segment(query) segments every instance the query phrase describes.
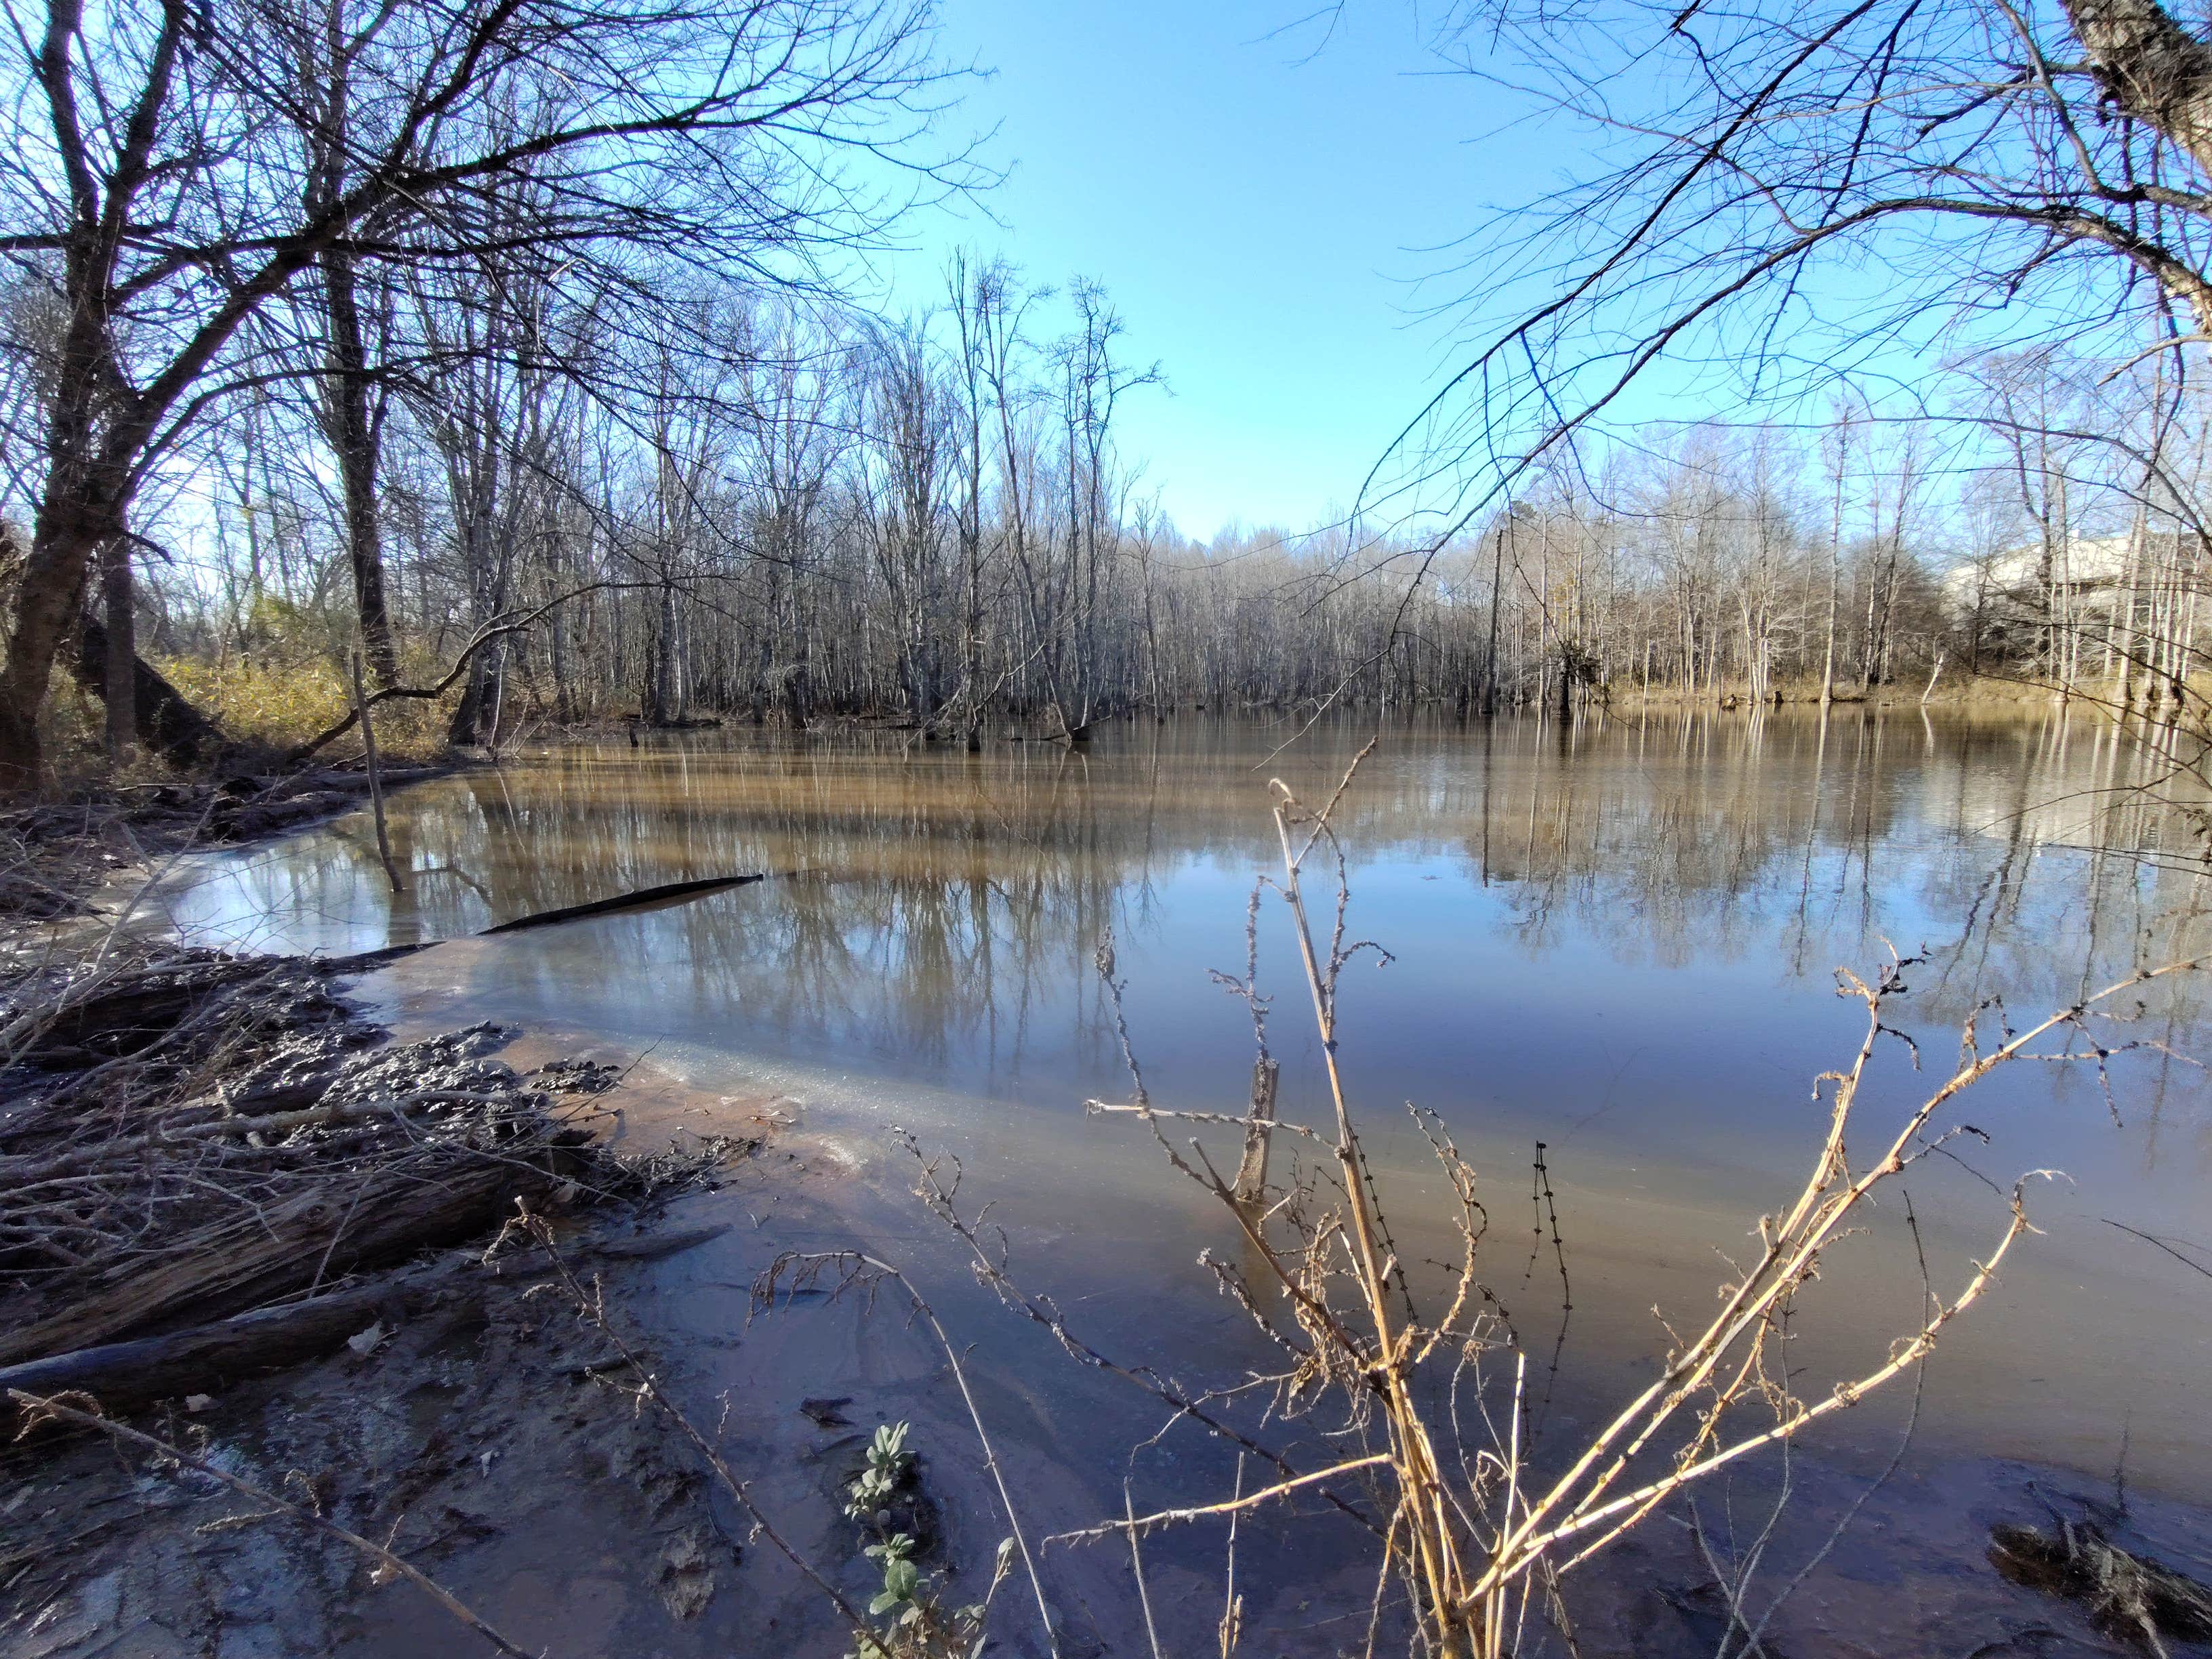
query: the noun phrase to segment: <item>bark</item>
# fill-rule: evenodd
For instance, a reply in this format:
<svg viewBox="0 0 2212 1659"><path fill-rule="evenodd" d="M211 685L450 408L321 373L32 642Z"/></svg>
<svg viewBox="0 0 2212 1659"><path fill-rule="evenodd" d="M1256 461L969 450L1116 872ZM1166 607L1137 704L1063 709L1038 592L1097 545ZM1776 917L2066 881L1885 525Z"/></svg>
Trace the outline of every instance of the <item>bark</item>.
<svg viewBox="0 0 2212 1659"><path fill-rule="evenodd" d="M88 566L98 548L121 533L119 491L112 480L73 487L67 460L58 459L52 464L29 556L18 581L15 611L4 664L0 665L0 791L29 792L39 786L45 760L40 719L54 662L75 621Z"/></svg>
<svg viewBox="0 0 2212 1659"><path fill-rule="evenodd" d="M125 538L112 539L101 551L100 571L106 632L105 684L131 684L135 695L105 698L106 747L110 763L119 765L128 761L138 741L135 678L135 605L130 544Z"/></svg>
<svg viewBox="0 0 2212 1659"><path fill-rule="evenodd" d="M681 721L685 713L687 677L680 639L680 624L673 582L663 582L660 599L653 719L657 725Z"/></svg>
<svg viewBox="0 0 2212 1659"><path fill-rule="evenodd" d="M2212 48L2183 27L2156 0L2063 0L2066 14L2100 83L2123 112L2157 129L2191 156L2200 168L2212 173Z"/></svg>
<svg viewBox="0 0 2212 1659"><path fill-rule="evenodd" d="M357 276L350 254L330 253L323 257L322 272L329 330L328 410L331 441L341 475L349 556L359 624L371 672L380 690L398 683L398 663L386 594L376 493L381 434L371 409L370 377L358 303Z"/></svg>

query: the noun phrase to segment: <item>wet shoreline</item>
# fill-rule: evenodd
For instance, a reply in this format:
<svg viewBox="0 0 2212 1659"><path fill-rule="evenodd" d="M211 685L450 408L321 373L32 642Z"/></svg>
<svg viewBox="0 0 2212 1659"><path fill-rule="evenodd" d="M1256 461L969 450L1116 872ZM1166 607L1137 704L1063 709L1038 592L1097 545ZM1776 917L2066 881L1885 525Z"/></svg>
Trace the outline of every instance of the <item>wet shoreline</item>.
<svg viewBox="0 0 2212 1659"><path fill-rule="evenodd" d="M816 1161L797 1234L775 1194L757 1194L728 1240L690 1256L636 1307L701 1410L733 1386L769 1395L875 1387L889 1335L842 1323L827 1350L775 1361L744 1310L756 1257L798 1238L864 1243L922 1277L1008 1388L1006 1435L1070 1526L1113 1510L1122 1457L1152 1430L1029 1349L918 1217L885 1137L894 1123L962 1158L1039 1283L1135 1359L1233 1371L1243 1342L1191 1256L1230 1244L1117 1125L1081 1118L1075 1101L1117 1086L1085 986L1100 925L1139 968L1132 1024L1163 1103L1214 1109L1248 1065L1240 1011L1205 981L1204 968L1234 969L1261 812L1243 803L1243 742L891 763L864 744L738 739L622 750L586 744L397 798L394 823L426 882L414 912L384 914L350 842L329 832L205 862L163 900L180 927L252 915L263 937L338 951L479 926L537 906L736 867L817 868L838 879L422 952L364 988L403 1033L477 1018L520 1025L536 1048L647 1060L665 1098L635 1123L764 1111ZM1757 745L1709 723L1577 742L1403 738L1352 824L1356 914L1400 956L1382 977L1347 980L1345 1054L1364 1100L1414 1097L1448 1112L1489 1179L1503 1249L1497 1285L1543 1352L1560 1297L1524 1261L1530 1146L1547 1139L1575 1286L1557 1413L1563 1433L1650 1374L1665 1351L1652 1303L1694 1310L1818 1128L1810 1075L1849 1052L1821 972L1903 921L1948 927L1918 984L1924 1050L1998 985L2021 1007L2070 990L2057 939L2109 951L2166 911L2139 867L2080 853L2074 828L1988 791L2034 757L2036 799L2115 777L2118 759L2083 732L1934 726L1778 728ZM2147 1547L2185 1557L2210 1536L2188 1378L2203 1373L2207 1322L2188 1318L2189 1270L2117 1230L2114 1217L2166 1237L2189 1212L2202 1085L2147 1053L2124 1086L2124 1127L2108 1128L2094 1087L2009 1087L1969 1116L2000 1139L1983 1164L2005 1178L2060 1150L2082 1184L2038 1195L2041 1238L1938 1349L1922 1392L1875 1395L1794 1454L1789 1547L1809 1559L1838 1514L1863 1517L1775 1625L1778 1651L1890 1651L1957 1632L1962 1653L2044 1620L2094 1644L2074 1611L1996 1579L1983 1556L1990 1524L2045 1524L2052 1492L2080 1515L2112 1504L2118 1466ZM1593 1650L1711 1651L1711 1570L1680 1514L1585 1578ZM1923 1292L1896 1218L1815 1289L1799 1352L1816 1371L1881 1348ZM1917 1194L1939 1278L1986 1251L1987 1193L1948 1165ZM1252 1578L1253 1617L1298 1629L1292 1581L1334 1582L1289 1529L1279 1541L1286 1587ZM923 1351L890 1368L871 1410L943 1412L943 1381ZM1421 1147L1378 1107L1378 1152L1421 1232ZM1163 1499L1214 1494L1232 1471L1194 1450L1146 1474ZM1284 1019L1286 1115L1315 1109L1310 1055ZM1205 1582L1217 1540L1161 1549L1161 1571ZM1785 1475L1768 1465L1711 1499L1729 1516ZM1901 1046L1880 1077L1886 1109L1917 1086ZM2161 1041L2197 1030L2193 1003L2153 1009ZM1104 1607L1127 1592L1100 1565L1082 1592ZM1911 1419L1912 1455L1861 1501ZM788 1403L745 1431L774 1456ZM959 1417L921 1421L926 1443L957 1443ZM980 1540L994 1501L978 1491L966 1523Z"/></svg>

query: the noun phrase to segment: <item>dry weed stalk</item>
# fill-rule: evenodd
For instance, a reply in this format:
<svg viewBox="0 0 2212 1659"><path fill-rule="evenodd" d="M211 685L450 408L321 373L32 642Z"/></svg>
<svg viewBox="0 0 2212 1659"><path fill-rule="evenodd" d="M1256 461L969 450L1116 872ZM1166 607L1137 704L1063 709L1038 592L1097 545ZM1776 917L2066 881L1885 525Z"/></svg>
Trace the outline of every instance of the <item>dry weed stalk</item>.
<svg viewBox="0 0 2212 1659"><path fill-rule="evenodd" d="M1540 1472L1528 1462L1527 1361L1502 1306L1479 1276L1477 1255L1487 1224L1473 1170L1431 1113L1413 1111L1451 1185L1461 1249L1441 1315L1423 1317L1383 1212L1340 1066L1335 1004L1341 970L1373 942L1347 942L1348 878L1328 817L1369 750L1363 750L1320 811L1305 810L1279 781L1273 784L1282 876L1270 884L1288 908L1326 1073L1334 1131L1153 1107L1128 1035L1110 937L1098 952L1134 1099L1090 1109L1135 1115L1151 1128L1172 1166L1222 1202L1248 1243L1255 1283L1210 1255L1201 1259L1290 1364L1232 1392L1272 1385L1272 1413L1286 1418L1330 1400L1346 1416L1327 1436L1342 1452L1330 1466L1306 1474L1203 1413L1215 1395L1174 1401L1180 1410L1273 1462L1282 1478L1226 1501L1122 1516L1062 1538L1091 1539L1241 1512L1311 1487L1350 1510L1335 1486L1374 1482L1387 1511L1370 1646L1392 1577L1406 1586L1420 1646L1434 1653L1496 1659L1520 1647L1531 1614L1564 1625L1557 1577L1601 1553L1685 1486L1837 1412L1919 1364L1952 1321L1984 1296L2028 1222L2021 1179L1993 1246L1948 1299L1929 1288L1923 1319L1881 1358L1814 1401L1794 1394L1779 1349L1797 1297L1880 1188L1973 1128L1936 1120L1960 1093L2015 1059L2091 1061L2109 1095L2106 1060L2137 1043L2100 1041L2092 1014L2134 986L2200 965L2194 960L2136 973L2023 1030L2013 1030L1993 1003L2002 1040L1992 1048L1970 1020L1954 1070L1863 1158L1846 1144L1863 1081L1884 1036L1911 1044L1883 1016L1913 960L1894 954L1872 980L1840 972L1838 994L1865 1007L1865 1034L1849 1067L1818 1078L1814 1096L1827 1106L1825 1133L1802 1188L1778 1214L1759 1218L1757 1257L1721 1291L1721 1310L1698 1331L1677 1336L1660 1376L1565 1457L1563 1468ZM1261 1203L1244 1202L1194 1138L1178 1147L1161 1128L1170 1119L1297 1133L1328 1147L1325 1164ZM968 1241L984 1280L1088 1362L1152 1382L1072 1343L1054 1310L1014 1289L926 1163L921 1195ZM1317 848L1335 863L1336 902L1325 942L1318 939L1303 878ZM1486 1443L1470 1456L1461 1423L1464 1396L1486 1425ZM1491 1388L1485 1363L1504 1358L1511 1372ZM1765 1411L1764 1425L1742 1422L1737 1407ZM1250 980L1222 981L1250 1000ZM1536 1192L1548 1197L1540 1153Z"/></svg>

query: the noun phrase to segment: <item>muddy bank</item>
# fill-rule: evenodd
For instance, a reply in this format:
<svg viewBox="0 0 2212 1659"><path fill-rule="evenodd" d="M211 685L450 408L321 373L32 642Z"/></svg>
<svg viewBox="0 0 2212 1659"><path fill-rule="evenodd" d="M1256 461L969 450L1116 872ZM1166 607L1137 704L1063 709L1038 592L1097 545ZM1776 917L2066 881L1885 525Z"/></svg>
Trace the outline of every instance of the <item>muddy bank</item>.
<svg viewBox="0 0 2212 1659"><path fill-rule="evenodd" d="M692 1612L712 1577L711 1516L692 1506L697 1470L665 1457L665 1425L626 1408L578 1411L575 1389L606 1373L604 1349L538 1293L555 1270L546 1248L511 1231L526 1207L579 1272L618 1273L695 1245L714 1231L657 1225L669 1198L708 1187L760 1148L757 1133L625 1136L617 1069L558 1057L522 1070L496 1057L516 1033L486 1023L397 1044L348 998L347 964L115 945L98 957L16 976L0 1010L0 1415L10 1440L0 1459L0 1652L322 1651L362 1562L307 1559L261 1536L301 1519L211 1514L203 1500L233 1489L52 1419L42 1401L115 1419L227 1471L265 1465L265 1491L326 1517L357 1478L390 1547L425 1553L496 1533L476 1490L513 1444L505 1499L527 1511L590 1489L549 1458L556 1443L612 1468L626 1532L665 1522L670 1565L656 1583L673 1608Z"/></svg>
<svg viewBox="0 0 2212 1659"><path fill-rule="evenodd" d="M642 1653L667 1659L850 1650L824 1595L757 1532L683 1433L635 1397L635 1379L601 1333L538 1278L480 1302L444 1304L410 1317L374 1346L131 1419L211 1462L397 1549L526 1650L571 1659ZM587 1258L625 1336L797 1550L850 1597L872 1593L866 1534L842 1512L843 1493L878 1425L908 1423L934 1522L921 1565L961 1599L981 1596L1006 1522L941 1351L887 1303L816 1295L749 1319L750 1287L783 1250L848 1244L856 1234L842 1182L816 1182L803 1152L772 1151L667 1212L664 1229L731 1228L658 1261ZM2009 1580L1989 1559L1992 1528L2110 1515L2112 1490L2022 1466L1915 1465L1874 1490L1859 1473L1805 1455L1656 1518L1615 1556L1565 1581L1580 1655L1700 1659L1721 1650L1732 1620L1715 1567L1763 1547L1745 1602L1757 1620L1788 1589L1759 1641L1774 1656L2112 1654L2139 1651L2076 1599ZM44 1658L110 1653L331 1654L362 1659L490 1651L409 1583L386 1581L355 1552L219 1485L78 1439L4 1468L0 1652ZM1163 1424L1046 1347L1036 1352L970 1365L980 1405L1032 1537L1119 1513L1125 1471L1142 1506L1172 1493L1226 1495L1235 1461L1182 1431L1130 1457ZM1372 1547L1316 1504L1246 1516L1236 1565L1244 1654L1363 1652ZM1061 1654L1148 1653L1127 1548L1112 1542L1040 1550ZM1226 1589L1226 1528L1215 1522L1148 1539L1146 1574L1164 1652L1212 1652ZM2114 1534L2146 1555L2190 1569L2197 1519L2171 1506L2136 1504ZM1017 1581L994 1598L993 1651L1043 1653L1038 1617ZM963 1296L945 1297L961 1338L991 1334ZM1766 1506L1787 1487L1788 1505L1770 1534ZM1569 1651L1538 1630L1528 1652Z"/></svg>
<svg viewBox="0 0 2212 1659"><path fill-rule="evenodd" d="M917 1458L901 1521L922 1534L918 1565L954 1599L981 1597L1007 1522L947 1353L890 1291L842 1294L820 1279L762 1304L756 1290L793 1252L880 1251L924 1287L953 1336L1030 1537L1085 1527L1121 1510L1126 1474L1140 1505L1222 1498L1239 1479L1234 1451L1169 1419L1157 1400L1081 1364L966 1277L950 1240L919 1224L896 1155L816 1135L803 1101L706 1097L632 1055L562 1056L544 1035L480 1027L393 1044L348 1005L344 984L311 965L192 962L173 970L262 1010L262 1036L219 1053L234 1106L267 1117L407 1083L573 1103L612 1152L647 1160L684 1126L750 1142L702 1182L562 1208L556 1249L589 1304L529 1241L475 1239L348 1275L318 1296L430 1271L430 1288L371 1307L361 1323L281 1371L202 1375L125 1419L203 1466L181 1468L88 1434L47 1434L0 1452L0 1655L23 1659L139 1654L408 1656L495 1650L422 1593L279 1503L388 1547L526 1651L562 1656L845 1652L850 1640L823 1591L761 1534L684 1426L640 1389L647 1372L801 1559L861 1607L875 1592L874 1535L846 1507L875 1430L904 1423ZM1882 1479L1808 1445L1672 1508L1562 1589L1579 1655L1702 1656L1743 1646L1723 1578L1758 1550L1744 1598L1770 1656L2110 1653L2129 1650L2095 1603L2003 1572L1989 1557L1993 1529L2082 1525L2186 1572L2204 1517L2040 1468L1910 1459ZM1244 1516L1235 1569L1243 1653L1358 1653L1364 1647L1374 1543L1320 1502L1295 1501ZM1113 1541L1038 1548L1057 1651L1072 1656L1149 1650L1127 1550ZM1165 1317L1157 1286L1071 1303L1075 1328L1126 1361L1212 1387L1234 1384L1240 1351L1224 1334ZM1148 1539L1146 1577L1164 1652L1212 1651L1228 1588L1225 1528L1211 1522ZM48 1037L46 1091L162 1049L154 1042L106 1054L82 1030ZM997 1650L1045 1653L1042 1622L1018 1578L993 1599ZM54 1157L52 1145L25 1137L0 1144L0 1155ZM289 988L282 1021L268 1016L269 975ZM1570 1650L1540 1630L1528 1651Z"/></svg>

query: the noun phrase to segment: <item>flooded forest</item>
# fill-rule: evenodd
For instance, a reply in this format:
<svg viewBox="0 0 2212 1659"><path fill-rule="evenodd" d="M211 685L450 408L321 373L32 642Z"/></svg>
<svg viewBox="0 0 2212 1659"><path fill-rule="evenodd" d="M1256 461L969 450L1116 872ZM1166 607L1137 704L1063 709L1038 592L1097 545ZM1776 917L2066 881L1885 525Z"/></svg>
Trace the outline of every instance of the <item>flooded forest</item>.
<svg viewBox="0 0 2212 1659"><path fill-rule="evenodd" d="M151 1656L1294 1656L1714 1659L2212 1653L2212 678L2197 613L2212 580L2212 30L2160 0L1446 6L1442 15L1045 15L977 1L9 0L0 292L0 1659ZM1115 160L1054 88L1074 60L1137 88ZM1358 173L1300 167L1282 109ZM1413 275L1370 270L1386 209ZM1275 246L1224 270L1246 213Z"/></svg>

